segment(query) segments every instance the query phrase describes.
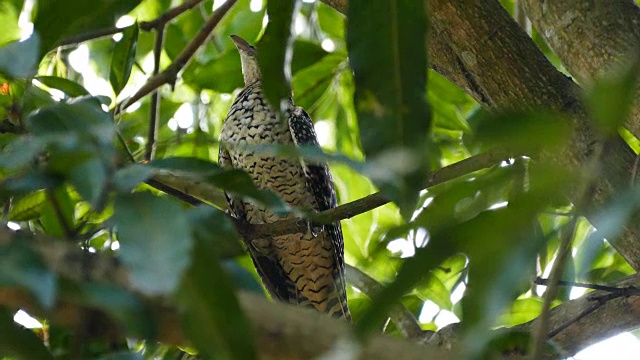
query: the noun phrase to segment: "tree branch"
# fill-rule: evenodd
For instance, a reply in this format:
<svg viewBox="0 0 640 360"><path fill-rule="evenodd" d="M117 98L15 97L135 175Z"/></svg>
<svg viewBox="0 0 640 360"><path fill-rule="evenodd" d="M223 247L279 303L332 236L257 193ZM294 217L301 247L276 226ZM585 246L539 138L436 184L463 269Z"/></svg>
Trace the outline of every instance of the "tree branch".
<svg viewBox="0 0 640 360"><path fill-rule="evenodd" d="M557 345L565 352L564 356L570 356L589 346L625 331L636 329L640 326L640 296L617 297L608 301L609 291L602 291L598 290L589 293L577 299L568 301L551 309L549 318L550 340ZM631 286L640 287L640 274L634 274L609 285L622 288ZM539 319L536 319L528 323L517 326L513 329L527 330L535 327Z"/></svg>
<svg viewBox="0 0 640 360"><path fill-rule="evenodd" d="M155 19L148 22L141 22L139 25L140 29L144 31L150 31L160 26L164 26L175 18L203 1L204 0L185 0L182 4L170 9ZM76 45L83 42L113 35L122 32L123 28L114 27L110 28L102 29L92 32L84 33L77 36L67 38L60 41L56 46L63 46Z"/></svg>
<svg viewBox="0 0 640 360"><path fill-rule="evenodd" d="M575 130L571 145L557 153L546 153L542 161L553 161L573 169L592 164L592 156L600 154L604 157L598 160L599 169L590 197L579 210L597 227L602 226L595 214L618 194L628 190L633 171L636 155L620 136L604 144L601 152L595 151L600 139L593 131L587 113L578 96L578 88L572 80L558 71L549 61L497 0L470 0L465 2L441 0L429 0L428 5L430 16L431 32L428 38L429 57L432 67L464 90L480 103L491 108L512 109L554 109L568 115ZM619 237L608 239L619 254L636 270L640 270L640 215L629 222ZM327 4L344 13L348 0L322 0Z"/></svg>
<svg viewBox="0 0 640 360"><path fill-rule="evenodd" d="M309 359L341 346L350 346L345 340L351 339L352 334L347 324L312 311L278 303L270 303L261 296L240 292L239 297L243 309L253 324L258 348L264 359ZM567 352L562 356L569 356L592 344L625 330L630 330L640 326L640 296L619 297L609 300L605 297L610 291L594 291L578 299L563 303L551 310L549 320L553 343ZM71 242L29 235L27 244L41 256L45 266L60 277L79 282L91 282L112 284L136 294L130 283L128 273L115 257L98 254L85 253ZM87 311L97 312L77 302L77 298L65 298L63 292L52 310L44 310L24 290L2 287L0 291L0 304L17 309L22 308L34 315L42 316L59 325L74 328L87 320ZM452 353L385 336L373 336L361 349L358 359L422 359L426 358L443 359L456 359L455 346ZM186 344L176 310L168 299L141 297L153 314L157 333L157 340L170 344ZM92 336L113 339L125 336L142 336L101 314L96 318L101 322ZM18 237L16 233L5 228L0 230L0 249L11 246L13 241L25 242L25 235ZM640 273L611 284L619 287L640 286ZM439 342L448 349L454 343L455 332L441 331L436 338L447 337ZM536 326L535 321L517 326L513 330L529 331ZM575 321L576 316L586 311L586 315Z"/></svg>
<svg viewBox="0 0 640 360"><path fill-rule="evenodd" d="M494 165L508 157L499 151L493 151L474 156L445 167L431 174L425 184L425 189L434 186ZM319 225L328 224L337 221L347 219L374 209L390 202L382 193L378 192L332 209L320 212L309 217L314 223ZM249 241L255 239L307 231L307 224L303 219L295 218L267 224L247 224L236 220L236 228L245 240Z"/></svg>
<svg viewBox="0 0 640 360"><path fill-rule="evenodd" d="M182 4L170 9L155 19L148 22L140 22L140 28L145 31L150 31L154 29L164 28L166 24L167 24L180 15L196 6L204 0L185 0Z"/></svg>
<svg viewBox="0 0 640 360"><path fill-rule="evenodd" d="M571 231L566 231L562 234L558 254L555 259L551 270L547 288L544 295L543 307L541 313L538 317L534 329L534 333L532 351L531 359L538 360L542 359L545 351L545 346L548 340L550 311L553 301L556 297L560 279L564 271L565 264L571 253L571 247L574 235L577 217L573 216L570 221L564 228Z"/></svg>
<svg viewBox="0 0 640 360"><path fill-rule="evenodd" d="M150 161L154 159L156 150L156 140L159 124L159 118L161 102L160 101L160 93L156 91L151 94L151 99L147 143L145 149L145 154L144 158L146 161ZM155 37L153 53L154 59L154 66L152 74L154 76L158 75L160 68L160 61L164 43L165 31L164 25L157 25Z"/></svg>
<svg viewBox="0 0 640 360"><path fill-rule="evenodd" d="M635 59L640 48L640 8L632 1L621 1L595 2L587 0L576 0L566 1L556 0L544 2L537 0L521 0L529 17L549 45L560 58L567 69L583 84L588 84L618 68ZM625 124L629 131L640 138L640 85L636 92L630 115Z"/></svg>
<svg viewBox="0 0 640 360"><path fill-rule="evenodd" d="M453 352L381 335L373 336L364 344L358 342L345 322L331 318L311 310L280 303L271 303L263 297L250 293L240 292L238 296L242 307L253 325L257 348L261 359L309 359L334 352L353 353L355 359L383 360L388 359L456 359ZM81 261L86 255L78 248L68 243L36 238L30 242L41 256L47 266L60 276L80 282L85 281L113 284L135 293L131 287L126 270L112 258L98 254L88 254L91 258L89 263ZM98 310L88 308L71 299L59 299L53 309L46 311L39 307L32 297L22 290L0 287L0 304L17 309L22 308L33 314L47 318L54 323L73 329L87 321L86 313ZM177 310L168 299L139 297L152 309L157 340L167 344L184 345L188 342L182 332ZM102 314L98 318L100 322L92 336L110 339L141 335L129 329L123 329L121 324L115 322ZM20 241L12 231L0 228L0 248L10 245L12 241Z"/></svg>
<svg viewBox="0 0 640 360"><path fill-rule="evenodd" d="M412 313L404 306L400 302L392 307L389 316L405 338L417 340L426 340L434 333L423 331L418 321ZM369 296L374 295L382 290L383 286L375 280L357 268L347 265L346 272L346 278L349 283Z"/></svg>
<svg viewBox="0 0 640 360"><path fill-rule="evenodd" d="M114 113L118 114L145 96L156 90L161 86L167 84L174 86L179 72L184 68L195 53L206 41L219 22L230 9L235 4L237 0L228 0L216 10L200 29L199 31L180 54L176 58L170 66L160 73L150 78L135 94L116 105Z"/></svg>

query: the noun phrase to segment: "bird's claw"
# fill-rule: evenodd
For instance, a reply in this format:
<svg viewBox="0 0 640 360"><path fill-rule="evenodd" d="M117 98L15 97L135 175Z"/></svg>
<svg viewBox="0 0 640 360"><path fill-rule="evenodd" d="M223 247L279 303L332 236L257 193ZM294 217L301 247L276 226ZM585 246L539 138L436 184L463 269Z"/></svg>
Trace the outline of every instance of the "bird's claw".
<svg viewBox="0 0 640 360"><path fill-rule="evenodd" d="M307 225L308 231L312 236L313 238L317 237L320 232L323 231L324 226L322 225L317 225L313 224L313 222L309 220L306 221Z"/></svg>

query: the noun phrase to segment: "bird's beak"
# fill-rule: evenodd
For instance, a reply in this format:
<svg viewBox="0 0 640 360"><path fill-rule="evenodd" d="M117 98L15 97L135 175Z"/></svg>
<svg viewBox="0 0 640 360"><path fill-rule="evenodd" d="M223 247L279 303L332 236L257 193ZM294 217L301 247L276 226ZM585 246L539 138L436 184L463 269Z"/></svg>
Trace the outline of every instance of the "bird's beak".
<svg viewBox="0 0 640 360"><path fill-rule="evenodd" d="M255 52L255 50L247 41L240 37L236 35L230 35L231 38L234 43L239 51L247 53L253 55Z"/></svg>

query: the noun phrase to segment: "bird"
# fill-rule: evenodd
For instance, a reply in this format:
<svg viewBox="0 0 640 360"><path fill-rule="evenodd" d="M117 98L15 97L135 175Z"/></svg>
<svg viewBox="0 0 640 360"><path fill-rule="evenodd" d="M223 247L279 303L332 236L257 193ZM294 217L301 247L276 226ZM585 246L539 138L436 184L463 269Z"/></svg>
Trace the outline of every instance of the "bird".
<svg viewBox="0 0 640 360"><path fill-rule="evenodd" d="M295 106L290 97L283 109L284 119L278 117L263 95L260 69L257 60L257 50L245 40L233 34L232 39L240 55L244 87L236 97L222 126L220 138L219 163L222 168L245 170L258 188L272 191L284 202L294 208L315 211L327 210L337 206L336 193L327 163L307 161L301 158L283 157L258 151L257 147L266 145L319 146L312 120L302 108ZM272 299L313 309L330 316L351 322L351 315L348 308L346 290L343 236L340 221L317 227L308 226L305 232L245 241L246 246L261 280ZM249 224L271 223L293 217L294 215L278 215L264 206L226 193L231 214L239 220Z"/></svg>

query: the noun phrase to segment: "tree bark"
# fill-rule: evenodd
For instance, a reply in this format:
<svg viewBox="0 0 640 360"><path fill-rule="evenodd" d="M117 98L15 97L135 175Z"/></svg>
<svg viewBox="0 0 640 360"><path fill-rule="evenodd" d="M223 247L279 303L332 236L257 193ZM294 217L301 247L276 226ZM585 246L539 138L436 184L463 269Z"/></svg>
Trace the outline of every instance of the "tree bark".
<svg viewBox="0 0 640 360"><path fill-rule="evenodd" d="M497 0L472 0L466 1L428 0L431 27L428 39L429 59L431 66L465 91L481 104L493 109L515 108L536 110L541 108L558 110L570 116L575 132L571 145L560 154L545 154L563 165L573 168L593 168L595 163L594 184L586 201L573 199L582 205L581 211L597 228L600 224L595 214L619 194L624 194L628 189L635 172L636 155L621 137L616 137L606 142L591 130L589 117L578 95L579 87L569 78L556 69ZM616 250L636 271L640 269L640 221L631 221L618 237L609 239ZM322 0L345 14L348 0Z"/></svg>
<svg viewBox="0 0 640 360"><path fill-rule="evenodd" d="M268 302L264 297L240 291L238 295L243 309L253 325L258 351L262 359L309 359L331 351L354 351L357 359L456 359L458 351L455 332L441 331L428 340L428 346L380 335L370 337L366 343L361 344L355 339L349 326L344 322L329 318L319 313L285 304ZM562 356L570 356L589 345L621 331L640 326L640 296L629 296L608 300L600 297L609 293L595 291L578 299L560 304L551 311L550 329L557 332L552 338L556 345L567 353ZM26 241L41 257L45 266L59 277L78 282L88 282L114 285L136 294L131 285L127 270L113 257L102 254L85 253L72 242L40 237L17 236L14 232L7 229L0 229L0 250L11 246L13 241ZM45 317L53 323L70 328L96 329L91 336L109 339L120 339L124 336L143 336L128 329L98 310L79 303L77 298L65 298L62 292L53 308L48 310L42 309L27 291L19 289L0 287L0 304L15 309L22 308L34 315ZM153 314L157 340L168 344L185 345L187 341L181 329L177 310L171 303L171 299L140 297ZM640 275L636 274L618 282L619 286L640 286ZM529 331L535 326L533 322L517 326L517 330ZM598 303L593 298L601 298L601 307L584 313ZM506 354L503 359L514 359L511 355ZM585 313L577 322L576 316Z"/></svg>
<svg viewBox="0 0 640 360"><path fill-rule="evenodd" d="M584 348L625 331L634 330L640 326L640 296L623 296L609 300L605 299L612 293L603 291L593 291L579 298L566 302L552 309L550 314L549 323L550 340L559 346L563 351L565 356L572 356ZM610 285L614 287L624 288L632 286L637 288L640 284L640 274L633 274ZM526 330L533 329L537 320L515 327L515 329L522 329Z"/></svg>
<svg viewBox="0 0 640 360"><path fill-rule="evenodd" d="M524 3L527 14L535 26L569 71L582 84L588 84L631 61L636 61L640 47L640 9L633 0L594 1L590 0L525 0ZM638 86L630 115L625 124L628 130L636 136L640 138L640 88Z"/></svg>
<svg viewBox="0 0 640 360"><path fill-rule="evenodd" d="M357 339L346 322L328 317L315 311L281 303L272 303L262 296L240 291L238 297L242 308L253 325L256 349L261 359L304 359L321 358L323 354L332 359L332 352L354 355L349 358L378 360L393 359L456 359L455 352L413 342L381 335L372 336L364 344ZM102 254L83 253L77 246L70 242L40 237L31 239L29 243L42 258L45 265L60 277L70 279L76 282L87 282L115 285L136 294L130 282L127 270L113 258ZM54 323L73 329L93 329L91 336L109 339L121 339L126 336L140 336L144 334L133 333L100 311L83 305L73 298L58 298L53 309L45 310L24 290L0 287L0 305L16 309L22 308L34 315L42 316ZM170 299L139 296L152 311L157 340L167 344L184 345L188 342L181 329L181 324L177 309L171 303ZM17 237L15 233L7 229L0 229L0 250L11 245L12 241L26 241L25 236Z"/></svg>

